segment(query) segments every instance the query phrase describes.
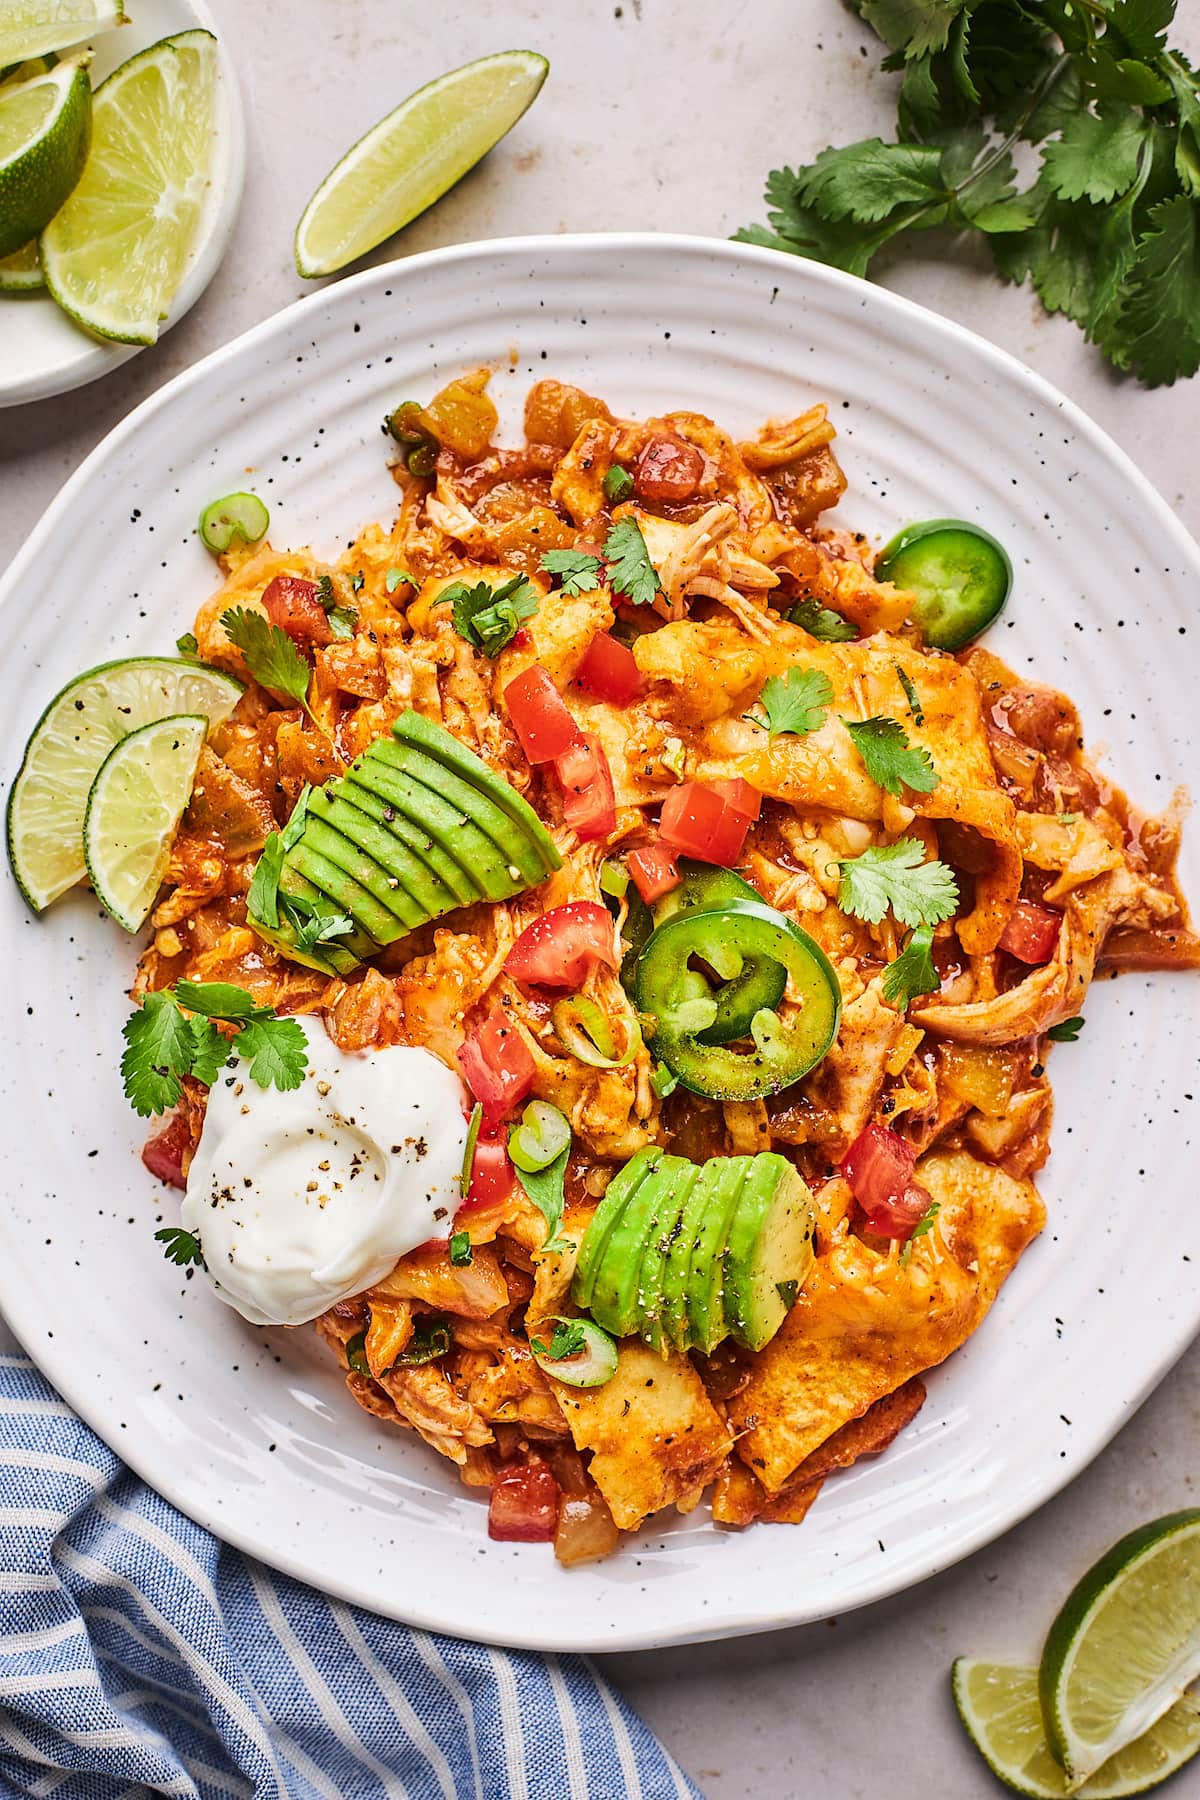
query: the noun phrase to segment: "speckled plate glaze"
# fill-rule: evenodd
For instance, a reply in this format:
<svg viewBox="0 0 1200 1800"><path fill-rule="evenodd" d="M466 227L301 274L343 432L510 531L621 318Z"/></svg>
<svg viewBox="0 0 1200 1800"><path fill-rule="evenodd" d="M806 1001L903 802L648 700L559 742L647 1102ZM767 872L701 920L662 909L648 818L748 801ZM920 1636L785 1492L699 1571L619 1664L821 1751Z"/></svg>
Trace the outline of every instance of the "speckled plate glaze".
<svg viewBox="0 0 1200 1800"><path fill-rule="evenodd" d="M123 1102L117 1058L135 947L81 894L36 922L4 881L3 1099L9 1121L0 1301L18 1335L66 1397L143 1476L199 1521L268 1562L378 1611L469 1637L561 1650L637 1647L765 1629L833 1614L904 1588L992 1539L1067 1483L1117 1430L1200 1328L1200 1244L1193 1151L1200 979L1130 976L1092 991L1083 1038L1054 1052L1056 1151L1041 1180L1051 1217L978 1334L931 1382L928 1405L887 1455L829 1483L804 1526L714 1531L706 1510L643 1533L606 1564L564 1573L545 1547L489 1544L484 1509L434 1453L355 1408L312 1332L255 1331L162 1259L152 1231L176 1209L136 1160L144 1130ZM1087 418L1027 369L964 330L881 290L820 267L724 242L652 236L538 238L462 246L376 269L302 301L186 372L144 403L88 459L40 522L3 583L7 649L0 672L10 768L45 699L76 671L111 656L169 648L214 580L192 527L212 495L251 484L270 501L274 541L334 551L366 520L390 517L396 505L378 427L386 408L486 360L510 430L530 381L547 372L583 383L631 414L696 407L738 431L827 399L850 480L844 520L882 538L909 519L950 514L979 520L1008 544L1018 574L1014 598L992 641L1003 656L1071 692L1116 778L1150 807L1197 767L1195 593L1200 590L1200 552L1135 468ZM1192 830L1182 873L1200 896L1200 832Z"/></svg>
<svg viewBox="0 0 1200 1800"><path fill-rule="evenodd" d="M208 191L194 246L160 337L188 311L209 285L226 251L240 204L245 168L245 131L235 69L205 0L139 0L130 23L96 36L90 74L94 89L122 63L165 36L198 27L217 34L220 48L216 140ZM92 335L63 313L44 288L31 292L0 296L0 408L33 401L78 388L108 374L146 347L107 342Z"/></svg>

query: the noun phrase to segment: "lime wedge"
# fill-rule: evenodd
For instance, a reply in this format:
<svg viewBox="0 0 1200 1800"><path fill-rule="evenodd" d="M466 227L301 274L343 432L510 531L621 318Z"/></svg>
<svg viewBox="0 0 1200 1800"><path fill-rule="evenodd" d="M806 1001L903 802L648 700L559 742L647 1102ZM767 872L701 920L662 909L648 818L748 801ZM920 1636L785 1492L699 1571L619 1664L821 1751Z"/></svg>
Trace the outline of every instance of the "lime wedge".
<svg viewBox="0 0 1200 1800"><path fill-rule="evenodd" d="M295 235L295 265L303 278L330 275L373 249L434 203L488 152L522 116L538 93L550 68L545 58L532 51L510 50L482 58L439 77L411 95L359 140L321 183L304 210Z"/></svg>
<svg viewBox="0 0 1200 1800"><path fill-rule="evenodd" d="M1050 1752L1043 1729L1036 1670L961 1658L953 1665L952 1680L955 1703L968 1734L994 1774L1012 1790L1033 1800L1063 1800L1074 1793L1078 1800L1122 1800L1158 1785L1192 1758L1200 1747L1200 1701L1190 1694L1178 1699L1148 1732L1122 1749L1080 1786L1073 1786Z"/></svg>
<svg viewBox="0 0 1200 1800"><path fill-rule="evenodd" d="M72 46L124 22L126 17L121 0L5 0L0 12L0 67Z"/></svg>
<svg viewBox="0 0 1200 1800"><path fill-rule="evenodd" d="M179 659L141 658L108 663L77 677L53 699L32 733L8 802L8 853L16 879L29 905L38 912L86 876L82 839L85 810L92 783L113 745L144 724L183 712L204 714L214 726L228 716L242 693L241 684L216 669Z"/></svg>
<svg viewBox="0 0 1200 1800"><path fill-rule="evenodd" d="M0 257L7 257L38 236L75 188L85 164L91 133L91 93L87 70L69 61L28 82L0 89Z"/></svg>
<svg viewBox="0 0 1200 1800"><path fill-rule="evenodd" d="M0 293L16 293L34 290L45 287L37 251L37 244L33 242L22 247L9 256L0 260Z"/></svg>
<svg viewBox="0 0 1200 1800"><path fill-rule="evenodd" d="M130 933L140 929L152 907L169 860L172 843L192 791L198 760L208 729L208 719L197 715L175 715L143 726L116 743L97 773L89 794L84 822L83 847L89 879L104 908Z"/></svg>
<svg viewBox="0 0 1200 1800"><path fill-rule="evenodd" d="M218 47L210 32L194 30L163 39L126 62L97 89L93 103L93 144L78 185L41 236L40 253L46 282L55 300L76 321L103 338L129 343L153 344L183 275L204 204L214 141Z"/></svg>
<svg viewBox="0 0 1200 1800"><path fill-rule="evenodd" d="M1126 1745L1141 1737L1174 1703L1200 1672L1200 1510L1187 1510L1153 1521L1121 1539L1075 1586L1050 1628L1039 1669L1039 1689L1047 1736L1053 1754L1077 1785Z"/></svg>

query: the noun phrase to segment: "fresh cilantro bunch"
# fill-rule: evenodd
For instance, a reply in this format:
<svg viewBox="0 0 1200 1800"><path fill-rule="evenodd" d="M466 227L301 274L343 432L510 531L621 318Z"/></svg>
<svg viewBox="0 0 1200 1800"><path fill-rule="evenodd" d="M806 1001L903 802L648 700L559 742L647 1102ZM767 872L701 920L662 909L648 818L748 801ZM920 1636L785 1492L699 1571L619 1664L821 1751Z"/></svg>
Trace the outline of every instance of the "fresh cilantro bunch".
<svg viewBox="0 0 1200 1800"><path fill-rule="evenodd" d="M260 1087L298 1088L307 1067L307 1044L302 1028L294 1019L278 1018L270 1007L259 1005L248 992L230 983L197 983L181 979L174 988L148 993L122 1029L126 1044L121 1064L125 1094L142 1117L164 1112L180 1099L185 1074L209 1087L234 1055L248 1062L250 1076ZM217 1029L218 1021L236 1027L232 1038Z"/></svg>
<svg viewBox="0 0 1200 1800"><path fill-rule="evenodd" d="M1154 387L1195 373L1200 364L1200 75L1165 41L1177 0L855 0L859 13L889 47L883 68L902 72L895 143L874 138L823 151L811 165L773 170L766 183L769 227L749 226L735 236L865 275L876 251L910 231L940 227L983 234L999 272L1009 282L1031 281L1046 311L1066 313L1114 365ZM1020 184L1012 151L1022 142L1037 147L1039 162L1034 178Z"/></svg>

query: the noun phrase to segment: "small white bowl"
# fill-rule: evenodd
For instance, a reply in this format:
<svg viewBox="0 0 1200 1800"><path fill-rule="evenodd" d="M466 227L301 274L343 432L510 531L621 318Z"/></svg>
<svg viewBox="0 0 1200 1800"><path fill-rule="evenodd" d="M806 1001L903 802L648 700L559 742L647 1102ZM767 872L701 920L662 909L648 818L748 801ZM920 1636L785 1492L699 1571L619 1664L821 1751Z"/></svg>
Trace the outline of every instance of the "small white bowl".
<svg viewBox="0 0 1200 1800"><path fill-rule="evenodd" d="M219 43L218 109L214 164L204 211L183 279L162 330L166 331L189 310L210 282L227 248L239 206L245 171L245 130L235 70L204 0L137 0L136 17L128 24L97 36L90 70L94 88L128 58L167 35L198 27L212 31ZM0 295L0 407L17 405L72 390L107 374L146 347L107 343L91 335L62 312L44 288L27 294Z"/></svg>

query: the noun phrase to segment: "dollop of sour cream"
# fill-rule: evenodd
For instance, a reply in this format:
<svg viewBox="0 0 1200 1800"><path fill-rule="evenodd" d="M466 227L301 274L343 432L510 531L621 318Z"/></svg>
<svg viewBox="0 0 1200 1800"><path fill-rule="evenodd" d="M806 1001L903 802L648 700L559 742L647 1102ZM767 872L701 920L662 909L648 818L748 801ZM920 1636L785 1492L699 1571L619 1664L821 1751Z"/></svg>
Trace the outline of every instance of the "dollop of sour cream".
<svg viewBox="0 0 1200 1800"><path fill-rule="evenodd" d="M457 1075L428 1050L398 1046L365 1053L342 1053L317 1019L299 1018L308 1042L308 1069L299 1089L260 1088L235 1064L221 1074L211 1090L202 1136L189 1172L181 1222L200 1240L209 1276L220 1298L254 1324L299 1325L384 1278L402 1255L433 1237L446 1237L459 1204L466 1133L463 1086Z"/></svg>

